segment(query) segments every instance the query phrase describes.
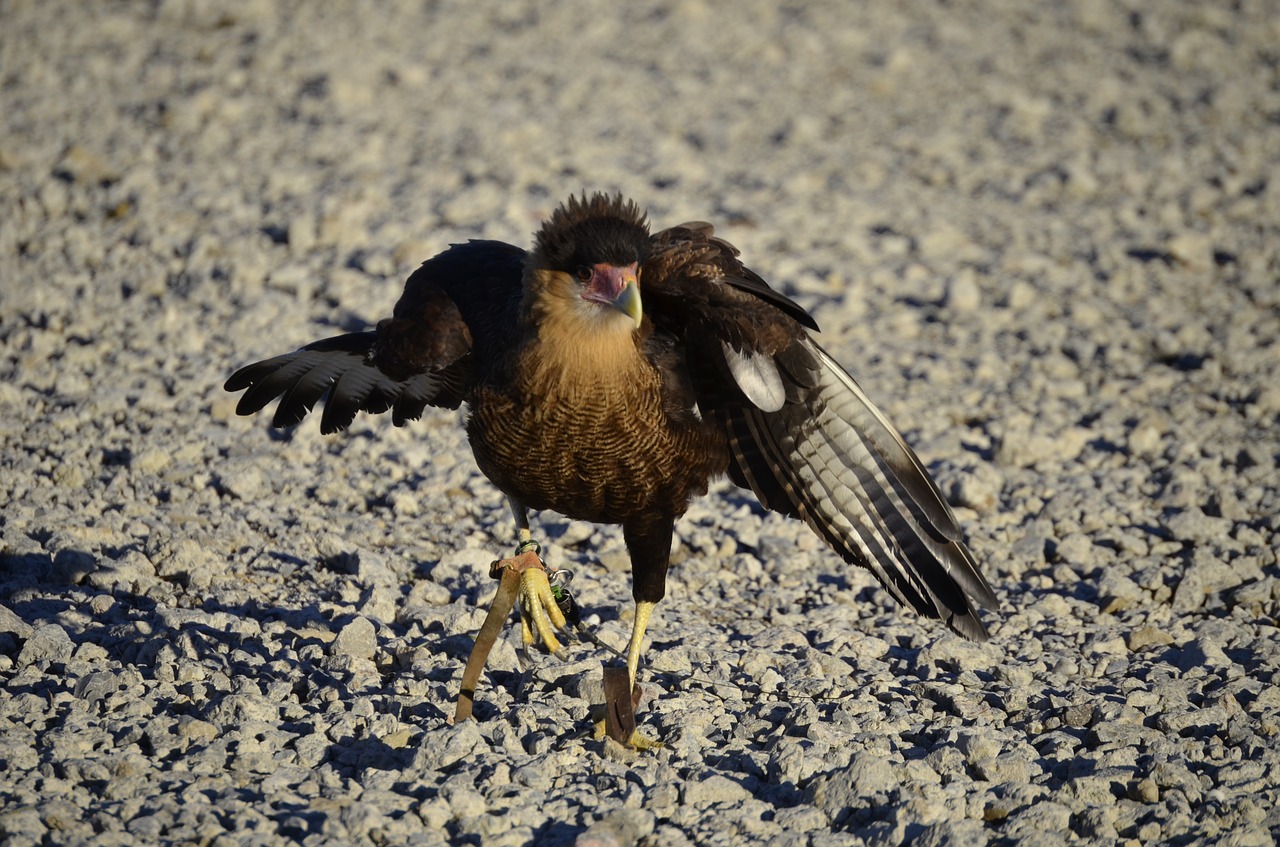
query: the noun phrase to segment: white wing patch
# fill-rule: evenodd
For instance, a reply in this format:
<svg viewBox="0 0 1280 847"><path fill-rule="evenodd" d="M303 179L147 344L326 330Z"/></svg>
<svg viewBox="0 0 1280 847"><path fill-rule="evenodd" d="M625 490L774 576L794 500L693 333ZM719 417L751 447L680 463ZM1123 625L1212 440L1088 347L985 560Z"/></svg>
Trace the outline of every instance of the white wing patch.
<svg viewBox="0 0 1280 847"><path fill-rule="evenodd" d="M761 353L736 351L729 343L721 341L721 345L725 358L735 382L753 405L765 412L774 412L782 408L786 400L786 391L776 365L771 356Z"/></svg>

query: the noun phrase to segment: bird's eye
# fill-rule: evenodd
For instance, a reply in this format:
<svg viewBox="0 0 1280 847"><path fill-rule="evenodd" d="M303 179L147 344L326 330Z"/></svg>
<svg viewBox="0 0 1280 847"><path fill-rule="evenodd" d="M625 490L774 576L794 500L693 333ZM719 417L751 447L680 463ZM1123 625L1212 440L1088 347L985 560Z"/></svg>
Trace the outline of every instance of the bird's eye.
<svg viewBox="0 0 1280 847"><path fill-rule="evenodd" d="M575 273L577 279L583 282L589 282L593 275L593 271L591 267L584 265L578 268Z"/></svg>

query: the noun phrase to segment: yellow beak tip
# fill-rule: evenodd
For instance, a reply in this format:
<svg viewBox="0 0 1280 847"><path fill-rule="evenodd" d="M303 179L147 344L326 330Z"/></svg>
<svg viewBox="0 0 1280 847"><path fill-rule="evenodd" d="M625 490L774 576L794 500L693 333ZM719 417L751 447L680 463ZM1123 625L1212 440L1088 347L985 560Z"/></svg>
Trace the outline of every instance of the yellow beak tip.
<svg viewBox="0 0 1280 847"><path fill-rule="evenodd" d="M641 324L643 315L641 298L638 283L633 280L625 286L613 303L614 307L632 319L638 329Z"/></svg>

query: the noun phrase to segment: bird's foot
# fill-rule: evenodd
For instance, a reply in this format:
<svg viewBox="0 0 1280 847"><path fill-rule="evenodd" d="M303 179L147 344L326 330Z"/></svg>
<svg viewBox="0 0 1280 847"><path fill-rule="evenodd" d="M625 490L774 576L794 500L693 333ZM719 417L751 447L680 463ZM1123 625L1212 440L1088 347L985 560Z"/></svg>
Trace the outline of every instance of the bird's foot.
<svg viewBox="0 0 1280 847"><path fill-rule="evenodd" d="M604 716L596 722L594 736L598 739L606 736L627 748L639 750L659 749L663 744L640 733L636 727L635 710L641 698L641 689L632 682L630 675L626 667L612 667L606 664L604 671Z"/></svg>
<svg viewBox="0 0 1280 847"><path fill-rule="evenodd" d="M665 746L662 742L648 737L636 729L623 741L618 742L622 746L630 750L646 751L660 749ZM594 722L593 740L600 740L607 737L612 738L608 732L605 719Z"/></svg>
<svg viewBox="0 0 1280 847"><path fill-rule="evenodd" d="M539 549L536 542L525 540L518 548L515 556L491 563L490 575L500 580L499 587L476 639L466 665L454 718L455 723L471 717L475 689L493 646L510 613L518 602L521 608L522 638L526 648L540 639L550 652L563 657L563 650L552 628L564 628L567 622L556 592L551 585L545 565L538 555ZM568 597L561 591L561 598Z"/></svg>
<svg viewBox="0 0 1280 847"><path fill-rule="evenodd" d="M516 556L491 563L490 574L495 578L507 580L506 573L513 573L518 577L517 598L521 613L522 641L526 649L540 641L550 652L564 659L563 649L553 630L566 628L567 622L565 614L561 607L561 599L564 595L553 588L545 565L538 555L537 542L527 542L520 545Z"/></svg>
<svg viewBox="0 0 1280 847"><path fill-rule="evenodd" d="M637 730L632 733L626 744L630 748L642 751L655 750L660 749L664 746L662 742L652 739Z"/></svg>

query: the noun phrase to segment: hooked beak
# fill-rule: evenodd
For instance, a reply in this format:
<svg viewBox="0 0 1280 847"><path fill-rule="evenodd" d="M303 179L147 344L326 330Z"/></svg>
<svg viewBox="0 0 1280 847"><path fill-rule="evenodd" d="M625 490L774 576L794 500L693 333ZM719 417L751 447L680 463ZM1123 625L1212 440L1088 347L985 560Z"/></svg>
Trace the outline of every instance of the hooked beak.
<svg viewBox="0 0 1280 847"><path fill-rule="evenodd" d="M584 299L609 305L631 318L636 327L640 326L642 318L642 306L637 274L637 263L620 267L605 263L600 263L593 266L591 278L583 294Z"/></svg>

